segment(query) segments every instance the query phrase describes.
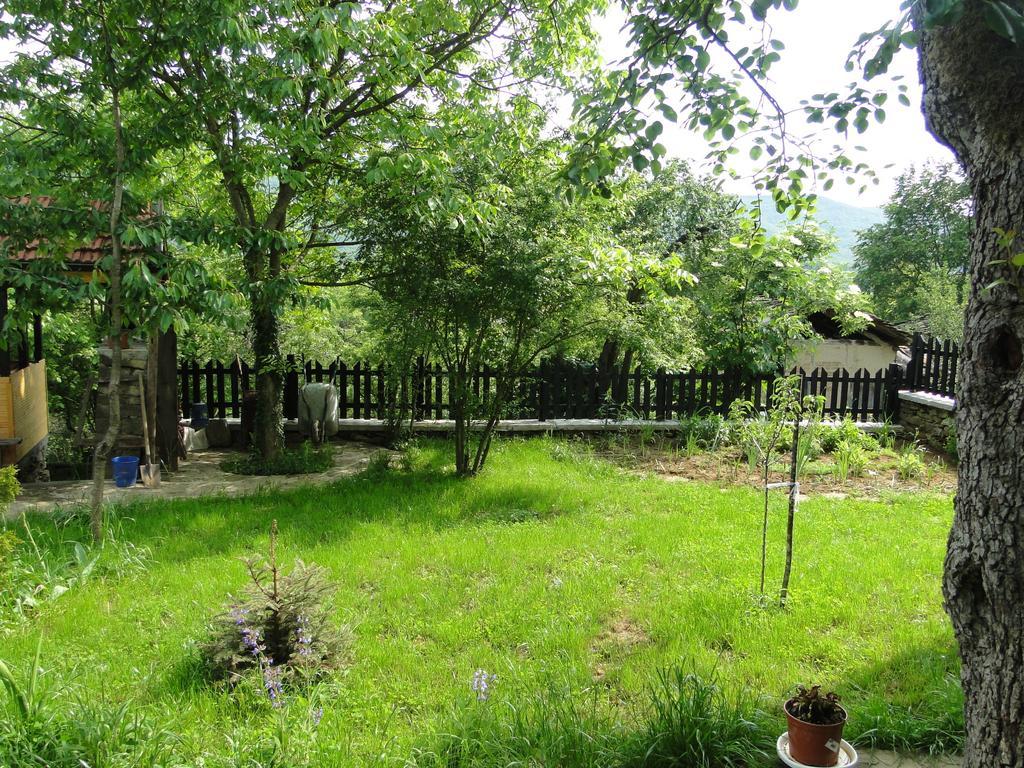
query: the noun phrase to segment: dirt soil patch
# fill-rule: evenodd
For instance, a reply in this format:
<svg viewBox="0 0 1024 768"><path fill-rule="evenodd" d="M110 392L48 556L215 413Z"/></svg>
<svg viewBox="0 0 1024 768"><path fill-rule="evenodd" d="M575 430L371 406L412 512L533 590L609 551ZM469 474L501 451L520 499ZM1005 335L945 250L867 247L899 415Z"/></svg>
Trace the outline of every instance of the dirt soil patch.
<svg viewBox="0 0 1024 768"><path fill-rule="evenodd" d="M925 450L920 453L925 467L917 477L901 478L898 468L898 453L892 450L884 450L872 455L862 476L850 476L844 481L835 476L833 457L825 455L813 460L799 480L802 495L821 495L835 498L858 497L875 497L886 492L926 491L936 493L954 493L957 481L956 468L945 457ZM697 481L728 485L744 485L761 488L764 480L757 470L751 470L741 452L733 447L688 455L666 443L641 450L626 448L599 451L607 458L637 471L654 473L668 480L678 482ZM780 454L770 473L769 482L783 482L789 479L788 456Z"/></svg>

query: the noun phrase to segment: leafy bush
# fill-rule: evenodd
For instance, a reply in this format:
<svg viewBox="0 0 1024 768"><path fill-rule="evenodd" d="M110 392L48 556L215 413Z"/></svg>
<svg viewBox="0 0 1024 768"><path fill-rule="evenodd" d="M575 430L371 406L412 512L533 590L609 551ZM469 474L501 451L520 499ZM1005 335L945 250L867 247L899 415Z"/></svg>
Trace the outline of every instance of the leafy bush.
<svg viewBox="0 0 1024 768"><path fill-rule="evenodd" d="M401 452L399 460L399 467L402 472L407 473L411 473L423 468L426 462L426 457L424 451L416 441L406 441L401 447Z"/></svg>
<svg viewBox="0 0 1024 768"><path fill-rule="evenodd" d="M333 465L333 454L329 446L317 448L307 441L296 449L284 448L275 458L267 459L255 453L240 457L229 458L221 463L221 467L224 471L236 474L265 476L310 474L323 472Z"/></svg>
<svg viewBox="0 0 1024 768"><path fill-rule="evenodd" d="M859 442L843 440L836 447L834 454L834 475L842 482L846 482L850 476L857 477L862 476L867 468L870 458L868 454Z"/></svg>
<svg viewBox="0 0 1024 768"><path fill-rule="evenodd" d="M16 476L16 468L12 466L0 468L0 518L2 518L4 513L20 492L21 488Z"/></svg>
<svg viewBox="0 0 1024 768"><path fill-rule="evenodd" d="M919 448L916 446L907 446L900 454L897 459L897 469L899 476L902 480L907 480L919 477L924 474L926 467Z"/></svg>
<svg viewBox="0 0 1024 768"><path fill-rule="evenodd" d="M47 465L81 465L89 462L91 458L90 448L81 446L75 444L73 437L69 432L56 428L52 428L47 438L46 457Z"/></svg>
<svg viewBox="0 0 1024 768"><path fill-rule="evenodd" d="M724 430L725 419L716 413L704 416L695 415L679 419L679 443L688 446L688 452L693 454L697 450L710 450L716 447Z"/></svg>
<svg viewBox="0 0 1024 768"><path fill-rule="evenodd" d="M945 445L945 451L954 463L958 463L959 459L958 446L958 439L955 422L950 420L947 430L947 435Z"/></svg>
<svg viewBox="0 0 1024 768"><path fill-rule="evenodd" d="M762 412L744 422L738 431L738 443L746 458L750 471L755 471L761 461L765 460L765 451L771 449L775 451L784 451L791 445L793 432L793 428L788 425L780 425L767 414Z"/></svg>
<svg viewBox="0 0 1024 768"><path fill-rule="evenodd" d="M210 639L203 649L210 676L236 685L249 670L259 670L267 695L277 705L283 693L283 684L286 679L298 675L311 679L341 663L348 644L347 630L337 628L331 620L330 603L336 590L322 567L297 561L289 574L281 573L276 558L277 525L274 520L271 530L269 559L250 558L245 561L251 581L243 594L231 600L225 611L215 619Z"/></svg>
<svg viewBox="0 0 1024 768"><path fill-rule="evenodd" d="M822 424L820 430L820 439L822 450L826 453L832 454L837 451L841 443L859 446L862 450L873 452L878 450L879 444L871 435L860 429L852 419L847 417L836 425Z"/></svg>
<svg viewBox="0 0 1024 768"><path fill-rule="evenodd" d="M392 464L392 455L390 451L381 449L373 452L369 457L364 472L370 475L379 475L390 471Z"/></svg>
<svg viewBox="0 0 1024 768"><path fill-rule="evenodd" d="M896 439L896 430L890 421L886 419L877 431L874 436L880 448L884 450L891 450L894 448Z"/></svg>

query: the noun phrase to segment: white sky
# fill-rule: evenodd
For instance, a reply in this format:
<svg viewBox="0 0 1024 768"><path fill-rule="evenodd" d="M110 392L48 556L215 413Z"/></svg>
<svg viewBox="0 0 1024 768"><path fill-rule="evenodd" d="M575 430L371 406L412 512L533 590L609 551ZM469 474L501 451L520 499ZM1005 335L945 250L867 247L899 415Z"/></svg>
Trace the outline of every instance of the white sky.
<svg viewBox="0 0 1024 768"><path fill-rule="evenodd" d="M768 21L773 25L774 36L786 45L781 61L772 67L772 93L785 109L796 109L800 101L816 93L835 91L843 92L843 87L856 79L856 72L846 72L844 66L848 53L861 33L877 29L886 21L898 17L900 0L802 0L795 11L770 13ZM858 195L859 184L852 186L839 182L825 195L852 205L871 206L882 205L888 200L896 177L910 165L934 161L952 161L952 154L928 135L920 108L921 94L914 51L902 51L889 71L903 76L911 102L910 108L898 104L894 87L885 106L886 120L881 124L873 123L863 135L851 130L849 139L845 139L829 127L821 126L827 148L836 143L847 143L849 153L856 146L866 147L868 154L850 154L854 161L867 161L879 177L878 186L869 185L862 197ZM701 168L707 148L701 136L695 136L682 127L666 124L662 140L670 155L689 160L695 168ZM607 61L616 61L626 54L627 35L620 30L625 16L616 4L601 22L602 52ZM754 192L748 183L728 182L726 187L737 194ZM744 163L745 153L735 156L738 172L749 172Z"/></svg>

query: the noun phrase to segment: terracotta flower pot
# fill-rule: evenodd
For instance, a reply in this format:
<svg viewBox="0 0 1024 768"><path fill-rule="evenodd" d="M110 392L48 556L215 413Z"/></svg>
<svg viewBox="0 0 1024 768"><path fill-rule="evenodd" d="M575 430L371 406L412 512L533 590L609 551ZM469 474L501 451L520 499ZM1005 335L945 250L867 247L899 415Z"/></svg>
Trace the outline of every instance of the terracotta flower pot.
<svg viewBox="0 0 1024 768"><path fill-rule="evenodd" d="M839 757L843 731L847 717L846 710L842 710L843 717L839 723L826 725L808 723L795 718L789 711L789 701L784 707L787 718L790 754L793 759L805 765L826 768L837 764Z"/></svg>

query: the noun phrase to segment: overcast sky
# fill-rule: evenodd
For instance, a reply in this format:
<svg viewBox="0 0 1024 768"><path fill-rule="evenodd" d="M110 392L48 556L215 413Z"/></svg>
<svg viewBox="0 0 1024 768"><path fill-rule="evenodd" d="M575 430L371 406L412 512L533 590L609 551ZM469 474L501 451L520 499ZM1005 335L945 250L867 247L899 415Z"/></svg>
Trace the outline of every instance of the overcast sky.
<svg viewBox="0 0 1024 768"><path fill-rule="evenodd" d="M855 73L846 73L844 66L847 55L860 33L876 29L887 20L897 17L900 0L803 0L794 12L777 12L770 15L775 37L787 45L780 62L772 67L772 92L785 109L796 108L802 99L824 91L842 91L842 87L855 79ZM851 187L839 182L827 195L853 205L874 206L883 204L890 196L896 176L912 164L952 160L952 155L927 133L920 109L921 94L914 51L903 51L890 71L904 76L912 106L904 107L897 102L894 92L886 106L886 121L882 124L873 123L865 134L850 133L849 147L864 146L868 152L855 158L868 161L880 178L880 183L858 196L859 185ZM687 159L699 167L707 151L702 137L692 135L683 128L667 126L662 140L671 155ZM620 30L625 18L620 8L616 5L601 22L602 52L608 61L619 60L626 52L625 43L628 36ZM729 182L730 192L745 193L753 190L733 182ZM830 143L847 141L829 128L827 138ZM742 152L738 157L738 170L745 171Z"/></svg>

